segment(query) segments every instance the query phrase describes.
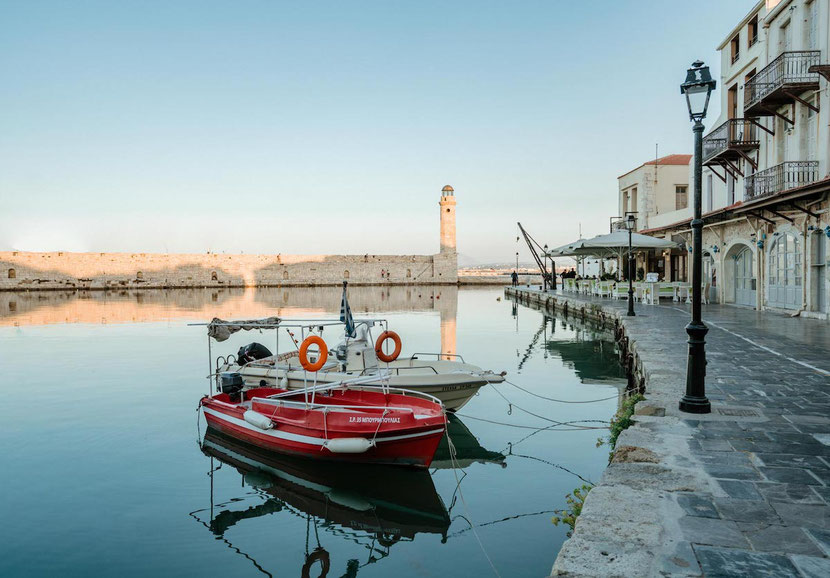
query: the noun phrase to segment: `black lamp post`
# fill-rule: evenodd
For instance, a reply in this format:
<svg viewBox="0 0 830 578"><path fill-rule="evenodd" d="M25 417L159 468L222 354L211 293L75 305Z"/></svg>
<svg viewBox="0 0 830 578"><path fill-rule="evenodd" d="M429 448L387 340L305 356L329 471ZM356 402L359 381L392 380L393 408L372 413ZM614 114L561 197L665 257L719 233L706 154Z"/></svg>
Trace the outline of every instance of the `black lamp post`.
<svg viewBox="0 0 830 578"><path fill-rule="evenodd" d="M627 260L629 289L628 290L628 307L627 316L635 316L634 305L633 272L633 261L632 238L632 234L636 226L636 218L634 212L628 212L624 221L624 225L628 233L628 256Z"/></svg>
<svg viewBox="0 0 830 578"><path fill-rule="evenodd" d="M708 67L701 61L695 61L688 70L685 82L681 86L681 93L686 96L690 119L694 124L694 211L691 226L693 235L692 302L692 318L686 329L689 339L686 384L686 392L679 404L679 409L685 412L701 414L711 412L711 405L705 394L705 376L706 370L705 347L705 339L708 329L701 319L702 263L702 136L704 129L702 121L705 118L710 96L716 85L716 81L712 79Z"/></svg>
<svg viewBox="0 0 830 578"><path fill-rule="evenodd" d="M546 243L543 248L544 262L543 283L544 291L547 291L548 287L548 271L547 267L548 253L548 246Z"/></svg>

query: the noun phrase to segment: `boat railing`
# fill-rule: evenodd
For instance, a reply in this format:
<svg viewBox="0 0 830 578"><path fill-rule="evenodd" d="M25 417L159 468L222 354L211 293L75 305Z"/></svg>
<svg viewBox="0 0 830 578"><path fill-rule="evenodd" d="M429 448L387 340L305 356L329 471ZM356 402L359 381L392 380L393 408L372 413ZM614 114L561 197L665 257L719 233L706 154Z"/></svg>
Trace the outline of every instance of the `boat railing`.
<svg viewBox="0 0 830 578"><path fill-rule="evenodd" d="M419 352L411 354L409 359L412 360L418 359L417 355L418 356L435 356L438 361L443 357L450 357L460 359L462 363L466 363L462 355L458 354L450 353Z"/></svg>
<svg viewBox="0 0 830 578"><path fill-rule="evenodd" d="M401 370L418 370L429 369L433 371L437 376L438 372L434 367L428 366L411 366L409 367L404 367L384 368L384 371L394 372L394 374L399 376ZM368 376L372 374L366 372L374 371L378 368L365 368L365 369L361 371L360 376Z"/></svg>
<svg viewBox="0 0 830 578"><path fill-rule="evenodd" d="M299 395L305 395L340 389L346 390L353 386L359 386L361 390L376 390L385 393L396 392L425 398L438 404L443 406L443 402L438 398L425 392L418 391L384 385L380 386L373 386L368 384L379 379L387 378L388 380L389 375L378 374L373 376L363 377L331 383L324 384L293 390L271 395L261 399L269 399L276 400Z"/></svg>

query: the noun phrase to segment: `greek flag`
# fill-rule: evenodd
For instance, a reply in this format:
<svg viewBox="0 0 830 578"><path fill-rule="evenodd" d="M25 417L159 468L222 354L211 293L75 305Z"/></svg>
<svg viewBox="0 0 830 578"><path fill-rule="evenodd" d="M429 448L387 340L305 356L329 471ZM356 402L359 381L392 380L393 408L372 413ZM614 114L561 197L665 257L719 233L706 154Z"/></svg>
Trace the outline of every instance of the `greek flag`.
<svg viewBox="0 0 830 578"><path fill-rule="evenodd" d="M340 321L345 323L345 336L353 338L356 336L356 328L349 304L348 303L346 289L347 283L343 282L343 290L340 314Z"/></svg>

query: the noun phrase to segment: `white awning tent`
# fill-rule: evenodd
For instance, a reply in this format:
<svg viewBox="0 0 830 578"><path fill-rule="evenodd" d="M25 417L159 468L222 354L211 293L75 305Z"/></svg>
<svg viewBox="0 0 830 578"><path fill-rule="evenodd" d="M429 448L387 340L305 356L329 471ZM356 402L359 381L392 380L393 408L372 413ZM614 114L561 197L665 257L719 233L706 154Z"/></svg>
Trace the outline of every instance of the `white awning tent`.
<svg viewBox="0 0 830 578"><path fill-rule="evenodd" d="M590 239L581 239L554 249L548 252L549 257L574 257L616 258L627 254L629 246L629 235L627 231L620 230L607 234L594 237ZM631 233L631 247L633 252L654 249L667 249L679 247L677 243L671 241L637 233Z"/></svg>

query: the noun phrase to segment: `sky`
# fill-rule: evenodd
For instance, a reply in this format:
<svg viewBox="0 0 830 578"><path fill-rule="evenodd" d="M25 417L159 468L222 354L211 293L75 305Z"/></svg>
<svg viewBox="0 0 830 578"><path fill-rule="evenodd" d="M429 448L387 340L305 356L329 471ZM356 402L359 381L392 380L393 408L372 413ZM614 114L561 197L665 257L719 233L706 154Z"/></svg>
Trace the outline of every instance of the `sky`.
<svg viewBox="0 0 830 578"><path fill-rule="evenodd" d="M607 232L609 218L617 213L617 176L659 155L692 152L692 131L679 86L691 61L703 58L720 77L716 47L755 3L749 0L415 1L82 1L0 0L0 250L29 250L321 254L429 254L439 251L438 199L445 183L456 188L458 251L470 262L510 261L515 258L518 220L541 242L555 247L578 237ZM716 96L709 122L718 116Z"/></svg>

